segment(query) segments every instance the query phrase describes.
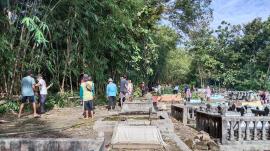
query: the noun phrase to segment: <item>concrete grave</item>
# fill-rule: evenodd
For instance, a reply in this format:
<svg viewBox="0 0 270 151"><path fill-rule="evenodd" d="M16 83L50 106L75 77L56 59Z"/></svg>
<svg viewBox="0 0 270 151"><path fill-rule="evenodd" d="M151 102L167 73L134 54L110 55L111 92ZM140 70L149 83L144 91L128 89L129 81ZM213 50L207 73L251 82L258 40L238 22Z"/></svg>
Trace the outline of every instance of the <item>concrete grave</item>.
<svg viewBox="0 0 270 151"><path fill-rule="evenodd" d="M160 132L156 126L134 126L122 124L120 124L115 127L112 138L111 142L113 146L113 148L130 149L139 149L137 148L144 149L156 149L163 148L165 144L163 140Z"/></svg>
<svg viewBox="0 0 270 151"><path fill-rule="evenodd" d="M153 113L157 112L154 109L153 105L151 101L146 101L148 102L125 102L123 105L121 112L121 114L132 114L136 113L149 114L149 112Z"/></svg>

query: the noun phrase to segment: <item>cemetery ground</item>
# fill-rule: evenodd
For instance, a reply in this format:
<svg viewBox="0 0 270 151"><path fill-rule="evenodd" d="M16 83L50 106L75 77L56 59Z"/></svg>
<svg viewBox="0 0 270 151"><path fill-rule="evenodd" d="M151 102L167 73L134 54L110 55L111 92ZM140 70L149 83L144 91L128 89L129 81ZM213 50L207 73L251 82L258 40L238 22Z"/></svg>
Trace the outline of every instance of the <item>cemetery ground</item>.
<svg viewBox="0 0 270 151"><path fill-rule="evenodd" d="M6 121L0 124L0 138L64 138L87 139L95 139L99 137L99 130L95 129L95 123L102 120L106 119L119 121L124 120L120 118L109 118L118 113L117 112L121 109L118 108L112 112L107 110L105 106L96 106L95 111L95 115L94 119L84 119L82 115L83 111L81 105L76 107L62 108L55 108L42 115L41 118L34 118L30 112L24 113L22 117L18 120L16 113L7 113L0 116L0 120ZM178 121L170 117L174 126L174 131L177 137L177 140L173 139L167 135L163 133L161 133L163 141L166 143L166 147L161 149L152 149L159 151L165 150L174 151L182 151L181 146L179 148L179 140L181 141L180 145L186 140L188 145L188 139L193 139L198 133L195 129L185 126ZM112 146L110 142L113 134L112 132L105 132L104 135L105 140L104 145L105 150L118 150L116 149L112 149ZM140 117L135 116L133 120L140 120ZM170 109L170 104L167 104L167 108ZM207 148L207 144L203 145Z"/></svg>

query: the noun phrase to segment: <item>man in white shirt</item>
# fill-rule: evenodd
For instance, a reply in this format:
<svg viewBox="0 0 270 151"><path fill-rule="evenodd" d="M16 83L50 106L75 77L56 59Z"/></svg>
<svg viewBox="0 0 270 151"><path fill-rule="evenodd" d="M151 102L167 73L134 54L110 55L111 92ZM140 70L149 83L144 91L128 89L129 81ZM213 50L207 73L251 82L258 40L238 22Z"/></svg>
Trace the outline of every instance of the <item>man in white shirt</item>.
<svg viewBox="0 0 270 151"><path fill-rule="evenodd" d="M37 78L38 82L36 85L37 86L39 86L40 96L39 95L40 99L40 113L43 114L45 113L45 103L47 94L47 90L46 83L41 74L39 74Z"/></svg>

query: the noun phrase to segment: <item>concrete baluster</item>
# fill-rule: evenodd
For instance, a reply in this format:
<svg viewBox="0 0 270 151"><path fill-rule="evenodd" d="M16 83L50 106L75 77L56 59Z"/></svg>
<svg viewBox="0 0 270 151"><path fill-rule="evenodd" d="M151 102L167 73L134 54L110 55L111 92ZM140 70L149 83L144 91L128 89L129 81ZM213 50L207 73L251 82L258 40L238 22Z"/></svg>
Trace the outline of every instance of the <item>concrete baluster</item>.
<svg viewBox="0 0 270 151"><path fill-rule="evenodd" d="M227 120L226 119L222 119L222 131L221 142L222 144L226 144L228 140L227 139L227 134L228 136L227 129Z"/></svg>
<svg viewBox="0 0 270 151"><path fill-rule="evenodd" d="M242 141L242 131L241 127L242 121L241 119L238 123L238 141Z"/></svg>
<svg viewBox="0 0 270 151"><path fill-rule="evenodd" d="M196 109L192 108L192 119L195 120L195 117L194 114L195 116L194 111Z"/></svg>
<svg viewBox="0 0 270 151"><path fill-rule="evenodd" d="M262 140L266 140L266 126L265 126L267 121L262 121Z"/></svg>
<svg viewBox="0 0 270 151"><path fill-rule="evenodd" d="M246 125L246 133L245 131L246 136L246 140L248 140L249 142L250 138L250 131L249 126L251 121L245 121Z"/></svg>
<svg viewBox="0 0 270 151"><path fill-rule="evenodd" d="M230 121L230 141L234 141L234 126L235 122L233 121L234 120Z"/></svg>
<svg viewBox="0 0 270 151"><path fill-rule="evenodd" d="M257 133L257 127L258 121L254 121L254 140L258 140Z"/></svg>

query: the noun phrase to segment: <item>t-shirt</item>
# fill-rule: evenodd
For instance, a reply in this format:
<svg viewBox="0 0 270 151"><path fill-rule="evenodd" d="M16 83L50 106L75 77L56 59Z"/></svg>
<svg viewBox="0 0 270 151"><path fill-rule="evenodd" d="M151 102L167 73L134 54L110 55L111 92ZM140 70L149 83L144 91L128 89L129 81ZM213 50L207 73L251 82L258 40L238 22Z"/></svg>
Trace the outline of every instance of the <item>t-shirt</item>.
<svg viewBox="0 0 270 151"><path fill-rule="evenodd" d="M117 92L117 88L116 84L112 83L109 83L106 88L106 92L107 96L116 96Z"/></svg>
<svg viewBox="0 0 270 151"><path fill-rule="evenodd" d="M208 88L206 90L206 96L209 97L211 96L211 90L212 89Z"/></svg>
<svg viewBox="0 0 270 151"><path fill-rule="evenodd" d="M128 82L127 80L123 79L120 81L120 92L128 92L127 88Z"/></svg>
<svg viewBox="0 0 270 151"><path fill-rule="evenodd" d="M80 88L80 99L84 101L88 101L93 100L94 92L94 83L92 81L89 81L81 83ZM91 89L93 90L90 90L87 88L89 84L90 86L91 84Z"/></svg>
<svg viewBox="0 0 270 151"><path fill-rule="evenodd" d="M132 83L128 83L128 93L131 94L132 94L133 90L133 84Z"/></svg>
<svg viewBox="0 0 270 151"><path fill-rule="evenodd" d="M40 88L39 86L40 90L40 94L45 95L47 95L47 89L45 80L41 79L40 79L38 83L40 84Z"/></svg>
<svg viewBox="0 0 270 151"><path fill-rule="evenodd" d="M31 76L27 76L23 78L21 82L21 86L22 96L34 96L34 94L33 87L32 87L35 83L34 77L33 79Z"/></svg>

